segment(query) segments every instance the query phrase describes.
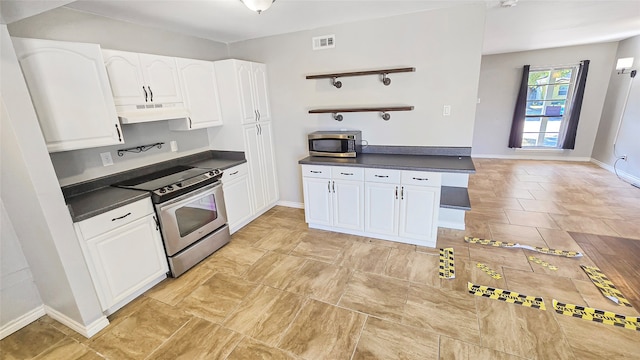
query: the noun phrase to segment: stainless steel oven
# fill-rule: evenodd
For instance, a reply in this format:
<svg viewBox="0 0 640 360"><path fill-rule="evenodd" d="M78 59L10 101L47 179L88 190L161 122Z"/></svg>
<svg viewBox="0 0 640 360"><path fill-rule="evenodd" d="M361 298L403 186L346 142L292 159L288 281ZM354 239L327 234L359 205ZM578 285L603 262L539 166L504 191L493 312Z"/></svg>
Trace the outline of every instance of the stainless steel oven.
<svg viewBox="0 0 640 360"><path fill-rule="evenodd" d="M228 226L222 186L219 180L223 173L219 170L200 169L188 166L177 166L116 184L116 186L133 189L149 191L156 211L170 270L170 275L174 277L179 276L230 241L230 234Z"/></svg>

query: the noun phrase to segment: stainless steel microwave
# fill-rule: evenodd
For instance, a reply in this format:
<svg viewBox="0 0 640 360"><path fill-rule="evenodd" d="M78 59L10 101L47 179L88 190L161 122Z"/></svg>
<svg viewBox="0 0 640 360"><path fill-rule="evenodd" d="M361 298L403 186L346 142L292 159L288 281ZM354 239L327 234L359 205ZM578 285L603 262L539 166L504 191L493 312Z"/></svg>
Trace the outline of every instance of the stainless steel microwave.
<svg viewBox="0 0 640 360"><path fill-rule="evenodd" d="M353 158L357 156L357 153L361 152L362 144L361 131L318 131L308 134L309 155L314 156L339 157Z"/></svg>

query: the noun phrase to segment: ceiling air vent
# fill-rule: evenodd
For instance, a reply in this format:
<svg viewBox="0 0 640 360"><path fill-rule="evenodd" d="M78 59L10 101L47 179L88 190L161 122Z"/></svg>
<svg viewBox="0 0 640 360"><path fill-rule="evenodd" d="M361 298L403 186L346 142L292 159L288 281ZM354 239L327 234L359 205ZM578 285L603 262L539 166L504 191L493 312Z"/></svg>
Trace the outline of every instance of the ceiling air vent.
<svg viewBox="0 0 640 360"><path fill-rule="evenodd" d="M312 39L312 46L313 50L327 49L336 47L335 46L335 35L326 35L322 36L314 37Z"/></svg>

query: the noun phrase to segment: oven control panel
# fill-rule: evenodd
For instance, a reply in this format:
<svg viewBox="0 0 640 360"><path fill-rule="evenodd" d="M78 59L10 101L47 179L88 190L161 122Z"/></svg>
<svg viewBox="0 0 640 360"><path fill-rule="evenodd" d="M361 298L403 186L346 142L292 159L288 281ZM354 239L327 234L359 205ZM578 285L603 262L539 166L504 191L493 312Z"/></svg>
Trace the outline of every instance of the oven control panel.
<svg viewBox="0 0 640 360"><path fill-rule="evenodd" d="M217 180L222 177L223 172L219 169L214 169L200 175L192 177L176 183L162 187L153 191L153 193L159 197L167 197L171 195L177 195L178 191L181 194L185 192L189 189L193 187L197 188L199 184L205 185L212 182Z"/></svg>

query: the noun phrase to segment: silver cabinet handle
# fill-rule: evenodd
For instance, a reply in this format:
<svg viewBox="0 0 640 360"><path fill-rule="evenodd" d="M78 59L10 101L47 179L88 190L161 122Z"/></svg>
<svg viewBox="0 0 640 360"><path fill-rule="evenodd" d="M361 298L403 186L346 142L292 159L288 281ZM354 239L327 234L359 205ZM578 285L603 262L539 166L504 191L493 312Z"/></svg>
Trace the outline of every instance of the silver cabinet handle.
<svg viewBox="0 0 640 360"><path fill-rule="evenodd" d="M116 130L117 130L118 138L119 142L122 142L122 139L120 130L118 124L115 124Z"/></svg>
<svg viewBox="0 0 640 360"><path fill-rule="evenodd" d="M322 173L322 171L316 171L312 170L309 172L317 174L319 173Z"/></svg>
<svg viewBox="0 0 640 360"><path fill-rule="evenodd" d="M405 199L404 198L404 187L401 187L401 200Z"/></svg>
<svg viewBox="0 0 640 360"><path fill-rule="evenodd" d="M124 218L132 214L131 213L131 212L128 213L122 216L114 218L111 220L114 221L119 220Z"/></svg>
<svg viewBox="0 0 640 360"><path fill-rule="evenodd" d="M257 110L254 109L254 115L257 122L258 120L258 114Z"/></svg>
<svg viewBox="0 0 640 360"><path fill-rule="evenodd" d="M229 176L232 176L238 174L239 171L237 171L230 173Z"/></svg>
<svg viewBox="0 0 640 360"><path fill-rule="evenodd" d="M331 181L328 181L328 192L331 193Z"/></svg>
<svg viewBox="0 0 640 360"><path fill-rule="evenodd" d="M145 98L145 102L148 102L148 94L144 86L142 86L143 92L144 90Z"/></svg>
<svg viewBox="0 0 640 360"><path fill-rule="evenodd" d="M396 185L395 190L395 199L398 199L398 188Z"/></svg>
<svg viewBox="0 0 640 360"><path fill-rule="evenodd" d="M148 90L149 90L150 98L150 102L153 102L153 94L150 88L150 86L147 86Z"/></svg>
<svg viewBox="0 0 640 360"><path fill-rule="evenodd" d="M342 172L339 174L349 176L355 175L352 173L345 173Z"/></svg>
<svg viewBox="0 0 640 360"><path fill-rule="evenodd" d="M376 175L378 174L374 175L375 177L382 178L387 178L390 176L380 175Z"/></svg>
<svg viewBox="0 0 640 360"><path fill-rule="evenodd" d="M260 121L261 117L261 115L259 111L260 110L256 110L256 111L258 115L257 120Z"/></svg>
<svg viewBox="0 0 640 360"><path fill-rule="evenodd" d="M332 182L332 188L334 194L335 192L335 181Z"/></svg>
<svg viewBox="0 0 640 360"><path fill-rule="evenodd" d="M188 118L189 122L189 127L191 130L192 126L192 120L189 116Z"/></svg>
<svg viewBox="0 0 640 360"><path fill-rule="evenodd" d="M426 181L430 179L426 178L421 178L413 177L414 180L422 181Z"/></svg>

